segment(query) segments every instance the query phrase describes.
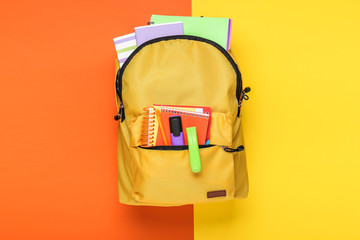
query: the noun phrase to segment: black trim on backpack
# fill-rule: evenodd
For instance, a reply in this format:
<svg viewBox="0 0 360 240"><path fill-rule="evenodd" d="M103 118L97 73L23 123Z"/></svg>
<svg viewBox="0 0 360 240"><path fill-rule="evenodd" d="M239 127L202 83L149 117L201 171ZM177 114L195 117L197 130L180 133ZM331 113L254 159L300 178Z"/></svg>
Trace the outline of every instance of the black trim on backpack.
<svg viewBox="0 0 360 240"><path fill-rule="evenodd" d="M134 50L131 54L125 61L122 67L118 70L116 78L116 84L115 82L116 91L120 99L121 104L123 103L122 94L122 78L124 71L129 63L132 59L140 50L146 46L157 42L170 40L181 39L185 39L203 42L207 43L215 47L223 53L223 54L228 60L234 69L237 76L236 98L240 104L240 97L242 89L242 81L241 74L236 63L230 55L222 46L215 42L211 40L200 37L189 35L175 35L173 36L169 36L157 38L148 41L142 44ZM121 111L120 109L118 110L122 112L121 117L121 123L125 118L125 112L123 106ZM237 116L239 116L240 108L238 110Z"/></svg>
<svg viewBox="0 0 360 240"><path fill-rule="evenodd" d="M138 146L139 148L151 150L173 150L189 150L188 145L169 145L171 146L165 145L161 145L159 146L151 146L147 147L143 146ZM241 145L236 148L232 148L225 146L221 146L224 151L229 153L238 152L244 151L244 147L245 146ZM209 144L207 145L198 145L199 147L199 149L212 147L217 146L213 144Z"/></svg>
<svg viewBox="0 0 360 240"><path fill-rule="evenodd" d="M188 145L172 145L168 146L163 145L165 146L155 146L147 147L137 146L140 148L151 150L188 150ZM199 149L212 147L217 145L208 144L210 145L198 145L199 147Z"/></svg>

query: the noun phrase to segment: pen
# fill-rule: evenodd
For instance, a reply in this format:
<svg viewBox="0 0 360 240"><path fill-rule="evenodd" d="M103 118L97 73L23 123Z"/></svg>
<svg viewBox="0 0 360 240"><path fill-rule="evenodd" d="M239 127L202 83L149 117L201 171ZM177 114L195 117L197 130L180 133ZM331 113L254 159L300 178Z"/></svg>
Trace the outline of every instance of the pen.
<svg viewBox="0 0 360 240"><path fill-rule="evenodd" d="M163 125L160 114L160 110L159 109L155 109L156 115L158 119L160 130L163 138L164 144L164 145L168 145L168 143L166 137L165 131Z"/></svg>

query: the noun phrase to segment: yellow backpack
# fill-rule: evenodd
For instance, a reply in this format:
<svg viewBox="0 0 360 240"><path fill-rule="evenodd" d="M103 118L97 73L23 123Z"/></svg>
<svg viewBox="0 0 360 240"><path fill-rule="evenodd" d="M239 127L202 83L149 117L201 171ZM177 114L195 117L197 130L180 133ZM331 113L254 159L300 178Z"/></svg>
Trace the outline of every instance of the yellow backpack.
<svg viewBox="0 0 360 240"><path fill-rule="evenodd" d="M118 154L118 177L119 199L121 203L133 205L173 206L179 205L212 202L240 198L246 198L248 193L248 178L245 155L240 111L242 100L248 98L246 94L250 89L243 89L241 75L236 63L230 54L218 44L210 40L194 36L182 35L156 38L141 45L130 55L121 68L116 62L117 71L116 78L116 99L119 112L114 118L119 121L118 142L117 146ZM210 145L200 145L199 150L201 159L202 169L198 174L190 170L188 146L171 146L141 147L141 133L144 120L144 108L154 104L196 106L206 106L211 108Z"/></svg>

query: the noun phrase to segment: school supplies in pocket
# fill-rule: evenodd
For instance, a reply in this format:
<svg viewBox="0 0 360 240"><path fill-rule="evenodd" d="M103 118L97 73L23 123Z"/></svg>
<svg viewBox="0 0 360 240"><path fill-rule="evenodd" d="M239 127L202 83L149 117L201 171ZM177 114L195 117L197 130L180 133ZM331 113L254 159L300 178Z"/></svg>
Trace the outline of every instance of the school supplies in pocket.
<svg viewBox="0 0 360 240"><path fill-rule="evenodd" d="M143 126L141 132L143 133L141 137L142 141L141 146L145 147L150 146L171 145L169 143L172 137L171 138L170 118L176 115L181 117L181 124L182 129L186 129L188 127L197 127L197 135L199 140L199 144L205 144L210 134L210 123L211 109L208 107L169 105L163 105L153 104L155 105L144 108ZM186 132L182 132L184 143L183 145L187 145L187 136ZM205 109L207 113L203 113Z"/></svg>
<svg viewBox="0 0 360 240"><path fill-rule="evenodd" d="M197 113L188 111L174 110L163 108L161 110L161 118L164 128L166 136L166 139L170 139L171 137L169 119L171 116L176 115L181 116L182 126L183 130L189 127L197 127L197 132L198 140L199 144L204 145L206 140L206 135L208 130L209 114L205 113ZM157 136L156 143L157 146L161 145L165 145L163 136L158 134ZM184 131L184 144L187 145L187 135Z"/></svg>
<svg viewBox="0 0 360 240"><path fill-rule="evenodd" d="M209 120L207 129L208 129L206 137L206 144L209 144L210 138L211 117L211 109L210 107L198 106L189 106L171 105L166 105L154 104L154 107L158 108L160 107L165 109L174 110L188 111L198 113L204 113L209 114Z"/></svg>

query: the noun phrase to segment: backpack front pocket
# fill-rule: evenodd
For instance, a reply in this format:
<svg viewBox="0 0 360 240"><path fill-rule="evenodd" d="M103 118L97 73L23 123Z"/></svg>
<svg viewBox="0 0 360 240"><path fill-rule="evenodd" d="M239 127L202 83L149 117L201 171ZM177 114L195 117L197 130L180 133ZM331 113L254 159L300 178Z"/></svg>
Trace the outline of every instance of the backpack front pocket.
<svg viewBox="0 0 360 240"><path fill-rule="evenodd" d="M204 202L211 202L219 200L232 199L234 195L234 161L233 154L223 150L221 146L213 145L203 145L199 148L202 166L202 170L198 174L191 171L189 159L189 152L186 146L179 147L169 146L154 149L137 147L132 147L131 152L133 159L133 172L134 176L133 189L133 199L139 202L157 205L177 205L190 204Z"/></svg>
<svg viewBox="0 0 360 240"><path fill-rule="evenodd" d="M233 122L231 115L217 112L212 112L211 120L210 135L210 144L222 146L233 146L232 142ZM139 116L134 118L130 120L129 124L130 136L130 147L136 147L141 145L142 124L144 120L144 115ZM157 133L160 134L160 132ZM156 141L156 139L153 140Z"/></svg>

